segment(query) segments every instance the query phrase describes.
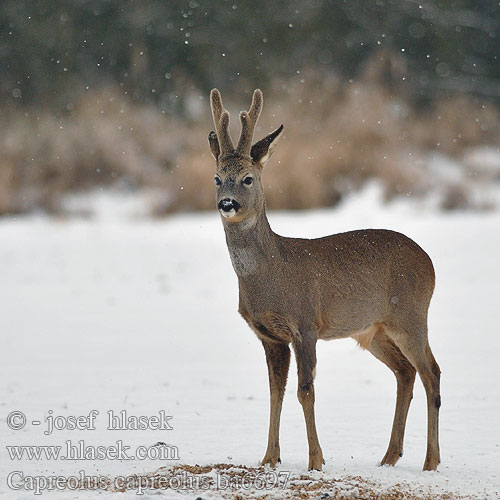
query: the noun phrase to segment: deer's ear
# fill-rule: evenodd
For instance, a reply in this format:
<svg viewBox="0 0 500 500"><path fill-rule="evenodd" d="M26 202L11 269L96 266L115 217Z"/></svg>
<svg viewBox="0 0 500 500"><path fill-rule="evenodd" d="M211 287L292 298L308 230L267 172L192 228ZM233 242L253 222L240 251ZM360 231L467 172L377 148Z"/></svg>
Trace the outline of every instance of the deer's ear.
<svg viewBox="0 0 500 500"><path fill-rule="evenodd" d="M265 165L270 158L277 143L283 131L283 124L279 128L270 134L253 145L251 149L251 156L254 162L257 163L262 167Z"/></svg>
<svg viewBox="0 0 500 500"><path fill-rule="evenodd" d="M209 134L208 139L212 155L213 155L216 161L217 161L220 154L220 149L219 142L217 136L217 134L213 131L212 130Z"/></svg>

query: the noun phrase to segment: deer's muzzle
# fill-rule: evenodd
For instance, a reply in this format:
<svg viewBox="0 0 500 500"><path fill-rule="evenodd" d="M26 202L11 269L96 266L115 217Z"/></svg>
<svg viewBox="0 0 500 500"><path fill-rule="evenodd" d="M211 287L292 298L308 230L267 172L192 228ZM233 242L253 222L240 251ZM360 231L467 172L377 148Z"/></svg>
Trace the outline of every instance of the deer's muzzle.
<svg viewBox="0 0 500 500"><path fill-rule="evenodd" d="M240 205L237 201L233 199L226 198L218 202L218 208L220 212L224 217L229 218L234 216L240 207Z"/></svg>

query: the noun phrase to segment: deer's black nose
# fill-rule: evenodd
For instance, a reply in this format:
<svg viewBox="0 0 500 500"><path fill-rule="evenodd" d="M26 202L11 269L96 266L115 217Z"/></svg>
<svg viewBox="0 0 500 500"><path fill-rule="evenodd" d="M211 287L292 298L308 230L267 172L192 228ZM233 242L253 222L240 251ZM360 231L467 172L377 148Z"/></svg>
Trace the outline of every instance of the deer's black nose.
<svg viewBox="0 0 500 500"><path fill-rule="evenodd" d="M240 207L240 205L237 201L233 199L225 198L218 203L218 209L223 211L225 212L229 212L233 209L236 213Z"/></svg>

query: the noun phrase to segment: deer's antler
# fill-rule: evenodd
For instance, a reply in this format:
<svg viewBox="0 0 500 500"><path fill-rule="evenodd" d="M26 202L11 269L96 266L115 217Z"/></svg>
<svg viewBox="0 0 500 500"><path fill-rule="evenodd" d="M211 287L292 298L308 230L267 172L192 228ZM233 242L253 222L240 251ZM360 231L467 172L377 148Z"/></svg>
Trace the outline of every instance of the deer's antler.
<svg viewBox="0 0 500 500"><path fill-rule="evenodd" d="M242 129L236 150L239 154L249 156L251 148L253 136L256 124L261 112L263 104L263 95L260 89L256 89L253 94L251 106L248 112L244 111L240 112L240 118L242 125Z"/></svg>
<svg viewBox="0 0 500 500"><path fill-rule="evenodd" d="M210 96L210 99L212 114L218 140L221 155L225 155L234 152L234 148L229 131L229 113L223 106L220 92L216 89L212 89Z"/></svg>

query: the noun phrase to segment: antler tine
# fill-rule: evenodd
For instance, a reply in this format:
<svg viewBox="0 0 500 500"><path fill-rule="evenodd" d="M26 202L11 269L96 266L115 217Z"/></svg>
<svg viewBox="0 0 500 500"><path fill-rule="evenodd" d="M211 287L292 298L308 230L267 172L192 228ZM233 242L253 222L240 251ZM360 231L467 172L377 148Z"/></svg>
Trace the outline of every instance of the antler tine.
<svg viewBox="0 0 500 500"><path fill-rule="evenodd" d="M237 152L244 155L249 155L253 136L256 124L261 112L263 104L263 95L260 89L256 89L253 94L251 107L248 112L244 111L240 112L240 118L242 125L242 129L237 148Z"/></svg>
<svg viewBox="0 0 500 500"><path fill-rule="evenodd" d="M234 147L230 136L229 127L229 112L224 108L220 92L216 89L213 89L210 94L210 102L214 124L219 143L221 154L223 155L234 151Z"/></svg>

